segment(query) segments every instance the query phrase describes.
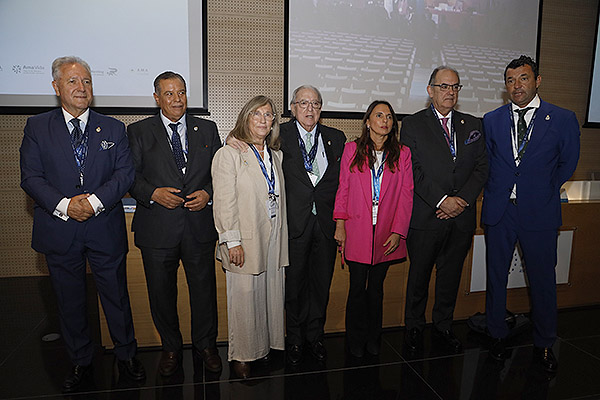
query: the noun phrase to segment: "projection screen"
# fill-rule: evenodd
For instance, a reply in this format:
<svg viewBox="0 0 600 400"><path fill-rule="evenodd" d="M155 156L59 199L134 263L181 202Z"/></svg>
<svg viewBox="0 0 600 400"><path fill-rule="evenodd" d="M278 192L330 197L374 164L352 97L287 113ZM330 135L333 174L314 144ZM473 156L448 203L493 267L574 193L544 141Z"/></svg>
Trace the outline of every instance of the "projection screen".
<svg viewBox="0 0 600 400"><path fill-rule="evenodd" d="M51 63L57 56L76 55L88 62L92 70L95 97L92 107L111 109L117 113L155 111L156 106L152 97L154 77L168 69L180 73L188 82L188 106L192 112L207 111L206 28L206 0L126 0L81 1L75 0L41 1L37 0L1 0L0 5L0 34L2 38L0 56L0 108L3 113L18 113L35 111L39 108L56 107L58 103L51 85Z"/></svg>
<svg viewBox="0 0 600 400"><path fill-rule="evenodd" d="M503 72L509 61L525 53L537 60L537 52L541 6L539 0L287 0L286 36L285 101L289 112L290 97L294 89L303 84L310 84L319 88L324 98L323 110L326 117L359 117L372 100L382 99L390 101L398 114L411 114L425 107L428 102L426 88L432 69L439 65L448 65L458 69L463 86L459 96L458 110L479 116L503 104L506 96L504 89Z"/></svg>

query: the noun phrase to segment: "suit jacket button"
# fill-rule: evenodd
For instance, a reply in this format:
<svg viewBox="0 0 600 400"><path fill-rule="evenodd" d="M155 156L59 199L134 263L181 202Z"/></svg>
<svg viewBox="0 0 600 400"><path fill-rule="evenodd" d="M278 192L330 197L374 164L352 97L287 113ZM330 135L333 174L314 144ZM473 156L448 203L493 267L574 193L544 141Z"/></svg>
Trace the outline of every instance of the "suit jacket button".
<svg viewBox="0 0 600 400"><path fill-rule="evenodd" d="M79 185L78 183L75 187L76 189L80 189L81 187L80 183Z"/></svg>
<svg viewBox="0 0 600 400"><path fill-rule="evenodd" d="M517 176L520 176L520 172L517 172L516 171L515 176L519 177Z"/></svg>

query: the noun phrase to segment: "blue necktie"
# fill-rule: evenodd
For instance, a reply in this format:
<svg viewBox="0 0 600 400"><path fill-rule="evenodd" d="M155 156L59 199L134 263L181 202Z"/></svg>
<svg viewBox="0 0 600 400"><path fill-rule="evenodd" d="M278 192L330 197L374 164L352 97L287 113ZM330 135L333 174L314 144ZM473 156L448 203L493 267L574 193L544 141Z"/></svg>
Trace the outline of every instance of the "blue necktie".
<svg viewBox="0 0 600 400"><path fill-rule="evenodd" d="M82 131L80 127L80 121L77 117L70 120L70 121L74 128L71 132L71 140L72 146L77 163L81 173L82 173L85 162L87 155L87 137Z"/></svg>
<svg viewBox="0 0 600 400"><path fill-rule="evenodd" d="M182 147L180 137L177 131L177 126L178 128L179 123L172 123L168 125L172 129L171 142L172 149L175 162L179 170L181 170L186 167L186 162L184 156Z"/></svg>

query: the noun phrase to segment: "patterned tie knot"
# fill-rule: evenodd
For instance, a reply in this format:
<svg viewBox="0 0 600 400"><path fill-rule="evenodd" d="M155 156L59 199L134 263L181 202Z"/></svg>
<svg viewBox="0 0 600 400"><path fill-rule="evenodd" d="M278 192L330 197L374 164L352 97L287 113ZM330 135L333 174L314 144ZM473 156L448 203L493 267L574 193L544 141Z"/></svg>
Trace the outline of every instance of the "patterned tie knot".
<svg viewBox="0 0 600 400"><path fill-rule="evenodd" d="M517 109L516 112L518 113L519 117L519 119L523 119L528 111L534 108L532 107L527 107L523 109Z"/></svg>
<svg viewBox="0 0 600 400"><path fill-rule="evenodd" d="M74 118L70 120L70 121L74 128L71 133L76 147L81 143L81 138L82 140L83 133L80 126L80 121L78 118Z"/></svg>

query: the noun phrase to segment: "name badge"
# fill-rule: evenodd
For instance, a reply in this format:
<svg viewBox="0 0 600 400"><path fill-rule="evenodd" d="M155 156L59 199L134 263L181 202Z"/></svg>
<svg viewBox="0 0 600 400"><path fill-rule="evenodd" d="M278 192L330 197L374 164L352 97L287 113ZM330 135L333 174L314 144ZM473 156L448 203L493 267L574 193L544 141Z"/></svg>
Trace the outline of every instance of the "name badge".
<svg viewBox="0 0 600 400"><path fill-rule="evenodd" d="M267 201L267 207L269 211L270 218L275 218L277 215L278 206L276 198L273 196L269 196L269 198Z"/></svg>
<svg viewBox="0 0 600 400"><path fill-rule="evenodd" d="M375 225L377 221L378 209L378 202L373 201L372 212L372 221L373 225Z"/></svg>

